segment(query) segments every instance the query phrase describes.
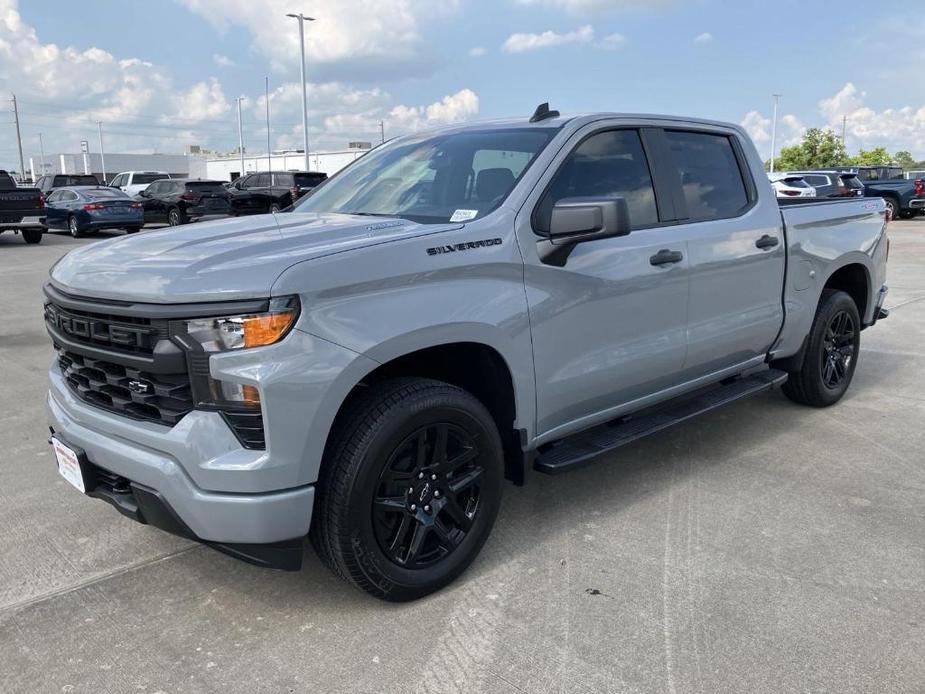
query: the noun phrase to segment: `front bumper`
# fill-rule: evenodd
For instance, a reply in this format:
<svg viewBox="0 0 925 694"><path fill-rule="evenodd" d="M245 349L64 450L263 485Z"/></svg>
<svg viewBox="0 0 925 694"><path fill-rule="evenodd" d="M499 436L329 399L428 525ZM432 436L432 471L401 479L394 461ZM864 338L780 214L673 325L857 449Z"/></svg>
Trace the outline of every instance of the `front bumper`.
<svg viewBox="0 0 925 694"><path fill-rule="evenodd" d="M219 415L212 412L193 412L171 431L159 425L129 420L85 404L71 394L57 369L53 367L50 373L50 390L46 401L50 426L64 442L83 451L90 463L127 480L159 498L186 531L179 533L210 544L268 544L304 537L309 529L314 497L314 486L308 485L278 491L259 493L216 492L202 489L188 475L180 458L184 453L191 458L227 458L229 454L244 464L243 456L266 454L242 449ZM186 440L169 441L178 436ZM148 518L142 507L142 519ZM227 452L224 456L217 452L223 449Z"/></svg>

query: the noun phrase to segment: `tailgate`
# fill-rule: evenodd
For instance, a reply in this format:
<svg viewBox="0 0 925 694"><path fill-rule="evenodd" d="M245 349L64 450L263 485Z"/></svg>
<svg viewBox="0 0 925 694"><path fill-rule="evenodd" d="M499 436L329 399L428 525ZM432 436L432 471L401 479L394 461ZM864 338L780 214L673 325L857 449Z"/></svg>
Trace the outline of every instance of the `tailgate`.
<svg viewBox="0 0 925 694"><path fill-rule="evenodd" d="M0 191L0 212L18 211L29 212L33 212L42 208L43 206L40 202L41 194L39 189L24 189Z"/></svg>

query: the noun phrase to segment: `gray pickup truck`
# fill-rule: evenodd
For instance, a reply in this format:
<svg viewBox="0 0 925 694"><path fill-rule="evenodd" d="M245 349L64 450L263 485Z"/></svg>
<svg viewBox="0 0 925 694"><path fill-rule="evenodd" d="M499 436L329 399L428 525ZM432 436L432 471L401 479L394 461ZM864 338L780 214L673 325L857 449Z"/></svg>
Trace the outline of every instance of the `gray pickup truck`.
<svg viewBox="0 0 925 694"><path fill-rule="evenodd" d="M474 560L496 519L505 478L522 485L528 468L554 475L589 463L647 434L777 385L795 402L822 408L842 398L856 369L861 331L886 316L887 218L882 200L864 198L779 204L748 136L736 125L659 116L607 114L563 117L543 106L530 118L452 126L389 141L351 164L286 213L232 219L99 242L72 251L53 266L45 292L45 322L56 349L47 402L58 469L80 491L109 502L126 515L266 567L298 569L307 535L321 559L342 578L378 597L396 601L418 598L451 582Z"/></svg>

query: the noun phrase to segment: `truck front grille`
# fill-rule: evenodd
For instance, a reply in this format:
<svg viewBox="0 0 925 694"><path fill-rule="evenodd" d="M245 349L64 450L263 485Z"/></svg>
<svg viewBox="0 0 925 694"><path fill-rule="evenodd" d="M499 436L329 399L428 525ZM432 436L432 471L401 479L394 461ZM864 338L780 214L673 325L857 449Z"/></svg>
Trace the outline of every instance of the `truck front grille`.
<svg viewBox="0 0 925 694"><path fill-rule="evenodd" d="M168 337L168 324L166 320L161 321L113 315L96 312L66 309L50 301L45 304L45 321L52 330L59 332L76 342L90 346L118 352L146 355L151 355L157 342Z"/></svg>
<svg viewBox="0 0 925 694"><path fill-rule="evenodd" d="M152 374L113 362L89 357L61 350L59 354L58 362L70 390L84 402L134 419L154 422L172 426L195 407L188 374Z"/></svg>

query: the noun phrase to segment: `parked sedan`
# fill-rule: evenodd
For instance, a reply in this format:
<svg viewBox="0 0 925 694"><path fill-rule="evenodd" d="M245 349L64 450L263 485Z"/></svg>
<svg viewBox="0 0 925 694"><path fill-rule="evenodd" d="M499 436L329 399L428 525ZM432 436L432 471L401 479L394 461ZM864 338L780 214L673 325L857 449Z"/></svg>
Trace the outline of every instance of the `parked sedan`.
<svg viewBox="0 0 925 694"><path fill-rule="evenodd" d="M123 228L129 233L137 232L142 226L144 222L142 206L120 190L101 186L75 186L53 190L46 199L45 214L48 230L67 230L73 237L78 238L89 232L104 229Z"/></svg>
<svg viewBox="0 0 925 694"><path fill-rule="evenodd" d="M228 186L231 197L233 213L237 215L258 214L278 212L289 207L301 197L315 188L327 179L327 174L318 172L291 172L266 172L251 174L238 179Z"/></svg>
<svg viewBox="0 0 925 694"><path fill-rule="evenodd" d="M775 173L770 173L768 176L778 198L785 197L816 197L816 190L805 181L803 177L799 175Z"/></svg>
<svg viewBox="0 0 925 694"><path fill-rule="evenodd" d="M143 205L145 223L167 222L171 226L177 226L206 216L231 214L230 196L221 181L197 179L171 179L152 182L136 199Z"/></svg>

